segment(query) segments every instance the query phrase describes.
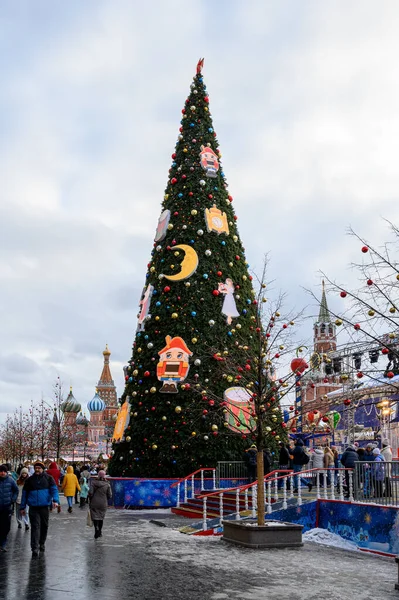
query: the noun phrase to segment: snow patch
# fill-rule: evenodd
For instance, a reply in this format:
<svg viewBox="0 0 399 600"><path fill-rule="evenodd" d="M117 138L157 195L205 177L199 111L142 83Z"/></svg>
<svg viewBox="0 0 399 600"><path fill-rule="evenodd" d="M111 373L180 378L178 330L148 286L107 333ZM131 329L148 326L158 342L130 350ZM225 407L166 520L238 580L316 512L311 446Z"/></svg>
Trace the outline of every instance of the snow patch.
<svg viewBox="0 0 399 600"><path fill-rule="evenodd" d="M309 542L325 545L352 551L358 551L358 548L355 543L345 539L340 536L329 531L325 529L319 528L315 528L310 530L303 534L303 540Z"/></svg>

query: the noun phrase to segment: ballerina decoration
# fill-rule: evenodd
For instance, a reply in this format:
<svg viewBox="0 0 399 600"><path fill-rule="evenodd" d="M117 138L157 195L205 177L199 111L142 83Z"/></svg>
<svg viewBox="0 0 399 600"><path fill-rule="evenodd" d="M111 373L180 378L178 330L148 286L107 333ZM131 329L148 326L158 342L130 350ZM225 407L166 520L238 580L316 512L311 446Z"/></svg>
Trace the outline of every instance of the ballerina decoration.
<svg viewBox="0 0 399 600"><path fill-rule="evenodd" d="M231 326L232 319L240 316L237 309L234 297L234 285L232 279L227 278L224 283L218 283L218 289L219 293L226 295L225 296L222 308L222 312L227 318L227 324Z"/></svg>

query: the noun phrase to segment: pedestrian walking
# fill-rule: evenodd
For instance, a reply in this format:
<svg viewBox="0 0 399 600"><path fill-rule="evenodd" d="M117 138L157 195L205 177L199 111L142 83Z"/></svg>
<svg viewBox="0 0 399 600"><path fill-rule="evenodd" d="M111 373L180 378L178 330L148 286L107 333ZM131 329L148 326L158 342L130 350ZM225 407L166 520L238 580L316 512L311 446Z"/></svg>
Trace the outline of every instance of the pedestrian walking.
<svg viewBox="0 0 399 600"><path fill-rule="evenodd" d="M20 508L23 488L29 476L29 472L27 468L23 467L20 472L19 477L17 481L18 491L18 496L16 502L16 519L18 524L18 528L21 529L23 524L25 525L25 530L27 531L30 529L29 525L28 508L22 517Z"/></svg>
<svg viewBox="0 0 399 600"><path fill-rule="evenodd" d="M264 467L264 475L266 475L270 473L272 469L272 462L273 460L269 448L267 448L263 451Z"/></svg>
<svg viewBox="0 0 399 600"><path fill-rule="evenodd" d="M81 477L80 480L80 487L81 485L80 494L80 508L83 508L85 504L86 504L88 500L89 490L89 485L87 480L86 477Z"/></svg>
<svg viewBox="0 0 399 600"><path fill-rule="evenodd" d="M58 489L52 476L44 472L44 463L37 460L34 464L34 474L27 479L22 492L20 512L23 517L26 512L26 506L29 505L29 512L31 527L31 543L32 557L36 558L40 552L45 552L45 544L47 536L49 520L49 508L51 504L55 509L59 504L59 498Z"/></svg>
<svg viewBox="0 0 399 600"><path fill-rule="evenodd" d="M49 465L48 469L46 471L47 474L53 477L54 480L56 485L59 486L60 484L61 471L58 467L58 466L56 462L51 462Z"/></svg>
<svg viewBox="0 0 399 600"><path fill-rule="evenodd" d="M2 464L0 467L0 552L7 552L6 543L7 545L7 538L10 530L12 513L13 511L13 506L18 496L18 486L12 477L8 475L8 465Z"/></svg>
<svg viewBox="0 0 399 600"><path fill-rule="evenodd" d="M91 479L89 495L90 505L90 512L95 530L95 539L96 539L102 536L103 521L108 507L108 499L112 498L112 493L110 484L105 478L105 470L100 470L98 474L98 479Z"/></svg>
<svg viewBox="0 0 399 600"><path fill-rule="evenodd" d="M73 467L73 471L77 478L77 479L79 483L80 475L81 475L80 470L78 465L74 464ZM78 491L76 488L75 495L75 504L79 504L78 497Z"/></svg>
<svg viewBox="0 0 399 600"><path fill-rule="evenodd" d="M77 478L73 471L73 467L68 465L66 474L64 477L62 484L62 491L64 492L64 496L67 498L68 506L68 512L72 514L73 501L76 493L81 489Z"/></svg>

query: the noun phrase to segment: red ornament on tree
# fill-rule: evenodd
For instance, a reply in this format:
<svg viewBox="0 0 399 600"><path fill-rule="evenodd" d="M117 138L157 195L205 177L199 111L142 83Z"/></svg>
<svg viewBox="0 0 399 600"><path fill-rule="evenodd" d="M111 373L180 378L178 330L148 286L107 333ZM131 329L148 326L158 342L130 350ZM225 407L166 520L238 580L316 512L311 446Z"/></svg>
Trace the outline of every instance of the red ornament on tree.
<svg viewBox="0 0 399 600"><path fill-rule="evenodd" d="M361 250L362 250L363 253L367 253L369 249L367 246L363 246Z"/></svg>
<svg viewBox="0 0 399 600"><path fill-rule="evenodd" d="M388 371L390 372L387 372L386 376L388 377L386 378L392 378L394 377L394 373L392 371Z"/></svg>
<svg viewBox="0 0 399 600"><path fill-rule="evenodd" d="M344 291L341 291L340 294L341 298L345 298L347 295L348 294Z"/></svg>
<svg viewBox="0 0 399 600"><path fill-rule="evenodd" d="M301 374L308 368L308 364L306 362L303 358L297 357L298 358L294 358L291 362L291 371L297 374Z"/></svg>
<svg viewBox="0 0 399 600"><path fill-rule="evenodd" d="M170 286L165 286L163 291L166 293L170 292L170 288L171 290Z"/></svg>
<svg viewBox="0 0 399 600"><path fill-rule="evenodd" d="M212 291L213 296L217 297L219 295L219 291L215 289L215 290Z"/></svg>
<svg viewBox="0 0 399 600"><path fill-rule="evenodd" d="M367 285L369 286L373 285L373 281L370 279L367 280Z"/></svg>
<svg viewBox="0 0 399 600"><path fill-rule="evenodd" d="M358 331L359 329L360 331L361 326L360 328L360 324L356 323L354 326L354 329Z"/></svg>

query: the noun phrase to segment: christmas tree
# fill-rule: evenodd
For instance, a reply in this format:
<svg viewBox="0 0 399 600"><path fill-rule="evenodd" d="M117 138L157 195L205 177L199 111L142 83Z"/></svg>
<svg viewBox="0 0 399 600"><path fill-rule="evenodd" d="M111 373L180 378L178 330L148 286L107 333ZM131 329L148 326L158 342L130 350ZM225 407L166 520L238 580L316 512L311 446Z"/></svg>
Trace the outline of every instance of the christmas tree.
<svg viewBox="0 0 399 600"><path fill-rule="evenodd" d="M209 467L222 460L242 460L245 448L260 437L251 433L255 414L250 405L250 391L239 382L251 367L251 355L258 355L260 330L258 304L236 223L237 219L221 162L221 155L209 108L209 96L203 79L201 59L182 112L182 118L165 192L142 296L132 357L125 369L126 382L109 471L114 476L170 477L183 476L202 466ZM223 371L223 362L228 359L229 367Z"/></svg>

